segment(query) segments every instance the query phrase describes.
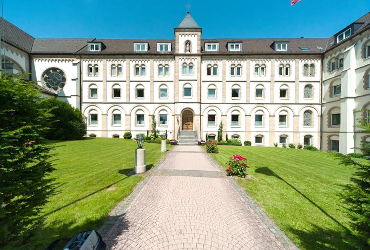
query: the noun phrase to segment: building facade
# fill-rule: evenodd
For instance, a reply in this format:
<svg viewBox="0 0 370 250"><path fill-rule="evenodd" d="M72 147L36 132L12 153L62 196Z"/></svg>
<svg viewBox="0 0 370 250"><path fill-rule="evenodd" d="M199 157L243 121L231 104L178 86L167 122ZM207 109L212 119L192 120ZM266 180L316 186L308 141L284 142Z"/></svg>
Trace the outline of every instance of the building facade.
<svg viewBox="0 0 370 250"><path fill-rule="evenodd" d="M86 118L88 136L109 137L122 137L127 130L134 135L148 133L154 118L160 133L167 133L169 139L176 139L182 130L194 130L199 139L216 138L219 125L223 124L223 138L236 138L242 141L251 141L252 145L269 146L293 143L314 146L322 149L350 153L365 140L370 140L369 135L363 133L354 126L359 116L369 116L369 112L354 112L360 110L370 109L370 89L369 85L370 49L369 13L328 39L301 38L291 39L202 39L202 30L188 13L174 31L174 40L132 39L35 39L6 21L1 20L4 33L2 48L4 57L3 69L12 72L31 72L31 77L39 86L81 110Z"/></svg>

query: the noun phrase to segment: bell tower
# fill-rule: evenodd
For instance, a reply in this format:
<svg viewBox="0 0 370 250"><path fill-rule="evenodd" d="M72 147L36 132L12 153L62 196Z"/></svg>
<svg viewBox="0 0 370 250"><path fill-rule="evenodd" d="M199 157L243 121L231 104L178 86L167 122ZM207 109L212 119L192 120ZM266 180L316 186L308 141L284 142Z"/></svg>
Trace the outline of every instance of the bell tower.
<svg viewBox="0 0 370 250"><path fill-rule="evenodd" d="M174 29L175 37L175 53L180 54L197 54L201 53L201 36L202 30L192 17L188 11L186 15L180 24Z"/></svg>

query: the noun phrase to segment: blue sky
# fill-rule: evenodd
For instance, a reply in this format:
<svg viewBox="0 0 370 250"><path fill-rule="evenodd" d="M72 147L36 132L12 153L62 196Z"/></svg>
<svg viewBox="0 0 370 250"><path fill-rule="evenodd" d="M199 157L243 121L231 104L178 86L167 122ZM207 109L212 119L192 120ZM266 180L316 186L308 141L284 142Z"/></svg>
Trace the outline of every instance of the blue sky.
<svg viewBox="0 0 370 250"><path fill-rule="evenodd" d="M121 0L4 0L4 17L36 38L60 38L64 37L99 38L173 38L173 29L181 21L189 7L191 14L203 29L203 38L262 38L319 37L329 37L370 10L370 0L303 0L295 5L290 7L290 0L232 0L227 1L215 0L211 1L207 0L137 0L133 1Z"/></svg>

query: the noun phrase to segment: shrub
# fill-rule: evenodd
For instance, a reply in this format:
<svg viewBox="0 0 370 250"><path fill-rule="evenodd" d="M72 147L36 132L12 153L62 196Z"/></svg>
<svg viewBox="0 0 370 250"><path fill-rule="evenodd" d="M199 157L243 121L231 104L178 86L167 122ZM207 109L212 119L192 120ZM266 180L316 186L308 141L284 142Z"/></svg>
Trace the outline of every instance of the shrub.
<svg viewBox="0 0 370 250"><path fill-rule="evenodd" d="M83 137L86 133L86 125L83 118L81 111L73 107L66 102L57 99L53 97L54 98L43 98L42 103L43 108L47 109L53 115L52 119L47 120L45 126L49 128L43 133L45 138L53 140L76 140L83 139Z"/></svg>
<svg viewBox="0 0 370 250"><path fill-rule="evenodd" d="M296 148L295 144L291 143L287 146L289 146L289 148Z"/></svg>
<svg viewBox="0 0 370 250"><path fill-rule="evenodd" d="M231 139L227 141L220 141L219 140L218 145L225 145L238 146L242 146L242 144L239 139Z"/></svg>
<svg viewBox="0 0 370 250"><path fill-rule="evenodd" d="M132 137L132 133L130 132L125 132L123 136L125 140L126 139L131 139Z"/></svg>
<svg viewBox="0 0 370 250"><path fill-rule="evenodd" d="M42 225L42 217L39 216L39 212L42 206L47 202L48 198L53 192L52 178L47 176L54 170L50 161L50 146L45 144L42 135L45 134L45 121L49 121L51 114L42 105L40 96L40 92L35 89L34 83L25 81L24 76L12 75L1 73L0 76L0 153L0 246L3 246L16 238L20 241L40 225Z"/></svg>
<svg viewBox="0 0 370 250"><path fill-rule="evenodd" d="M274 143L274 147L278 147L278 143Z"/></svg>
<svg viewBox="0 0 370 250"><path fill-rule="evenodd" d="M245 177L247 174L247 168L249 167L247 164L247 159L239 155L233 155L227 163L227 167L226 171L228 176L232 176Z"/></svg>
<svg viewBox="0 0 370 250"><path fill-rule="evenodd" d="M112 137L115 138L119 138L121 137L117 134L113 134Z"/></svg>
<svg viewBox="0 0 370 250"><path fill-rule="evenodd" d="M303 148L302 144L297 144L297 149L302 149Z"/></svg>
<svg viewBox="0 0 370 250"><path fill-rule="evenodd" d="M244 141L244 146L251 146L251 141Z"/></svg>
<svg viewBox="0 0 370 250"><path fill-rule="evenodd" d="M287 148L286 144L284 142L282 145L282 148Z"/></svg>
<svg viewBox="0 0 370 250"><path fill-rule="evenodd" d="M217 153L219 152L218 147L217 141L213 140L209 140L211 141L207 141L205 144L207 153Z"/></svg>
<svg viewBox="0 0 370 250"><path fill-rule="evenodd" d="M223 126L222 122L220 122L217 134L217 141L222 141L223 127Z"/></svg>
<svg viewBox="0 0 370 250"><path fill-rule="evenodd" d="M306 145L306 147L305 145L303 149L313 151L317 151L319 150L315 147L311 145Z"/></svg>
<svg viewBox="0 0 370 250"><path fill-rule="evenodd" d="M95 138L96 136L97 135L92 133L88 135L90 136L88 137L92 137Z"/></svg>

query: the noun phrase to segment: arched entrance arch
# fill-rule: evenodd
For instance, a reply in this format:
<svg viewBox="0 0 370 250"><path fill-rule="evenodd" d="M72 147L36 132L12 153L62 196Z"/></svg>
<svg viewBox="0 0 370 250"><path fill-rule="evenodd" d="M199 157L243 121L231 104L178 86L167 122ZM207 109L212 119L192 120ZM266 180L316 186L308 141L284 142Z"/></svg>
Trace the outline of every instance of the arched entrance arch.
<svg viewBox="0 0 370 250"><path fill-rule="evenodd" d="M184 109L181 116L182 118L182 130L193 130L193 120L194 114L192 110L190 109Z"/></svg>

